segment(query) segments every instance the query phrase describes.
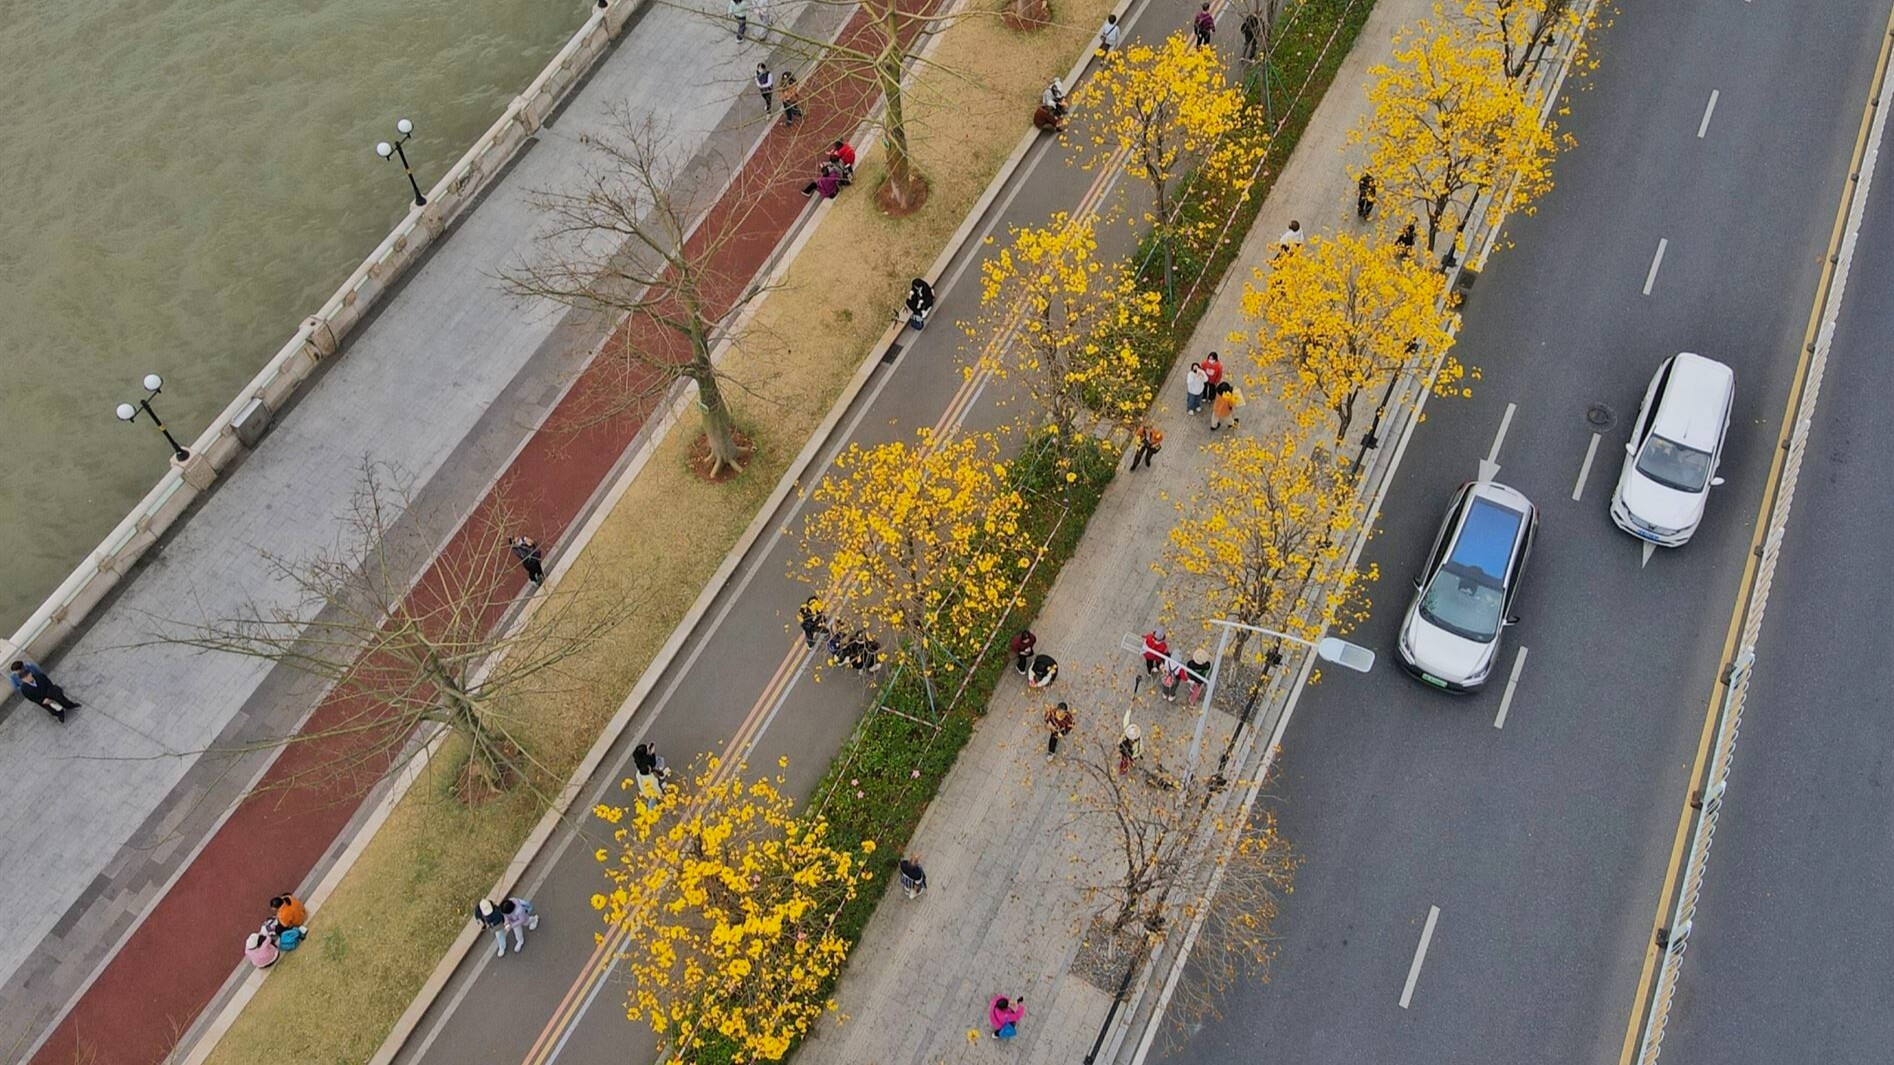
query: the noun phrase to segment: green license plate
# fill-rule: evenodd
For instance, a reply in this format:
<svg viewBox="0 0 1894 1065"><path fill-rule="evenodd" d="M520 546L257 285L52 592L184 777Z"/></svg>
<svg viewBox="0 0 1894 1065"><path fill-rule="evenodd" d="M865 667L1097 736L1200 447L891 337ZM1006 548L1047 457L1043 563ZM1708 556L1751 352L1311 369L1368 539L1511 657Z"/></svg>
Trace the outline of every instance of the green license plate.
<svg viewBox="0 0 1894 1065"><path fill-rule="evenodd" d="M1424 681L1431 684L1444 689L1448 686L1444 680L1422 672L1421 676Z"/></svg>

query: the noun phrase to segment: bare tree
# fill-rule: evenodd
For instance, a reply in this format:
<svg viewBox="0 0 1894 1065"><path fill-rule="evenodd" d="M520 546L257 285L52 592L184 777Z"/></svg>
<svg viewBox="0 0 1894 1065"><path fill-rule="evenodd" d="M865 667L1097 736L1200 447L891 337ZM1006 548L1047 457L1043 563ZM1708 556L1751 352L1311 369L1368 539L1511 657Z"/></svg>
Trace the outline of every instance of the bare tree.
<svg viewBox="0 0 1894 1065"><path fill-rule="evenodd" d="M397 474L381 464L364 463L362 484L344 516L336 548L304 560L265 555L270 576L295 590L295 602L274 607L250 603L224 616L174 623L153 642L260 659L330 682L326 708L303 732L258 743L253 750L309 743L323 749L316 763L280 785L286 789L340 779L378 779L401 771L418 754L415 732L434 725L453 731L470 747L465 779L490 791L506 790L521 780L532 759L514 734L527 698L570 690L560 667L624 621L636 596L540 590L531 609L516 625L503 622L519 601L520 568L506 537L517 526L502 507L483 511L470 537L458 540L411 587L411 575L427 561L427 543L401 523L414 501Z"/></svg>
<svg viewBox="0 0 1894 1065"><path fill-rule="evenodd" d="M682 377L697 388L711 474L741 467L746 455L712 352L723 336L724 323L767 289L731 270L728 261L750 235L745 225L764 198L773 175L745 172L741 187L719 200L718 167L710 160L694 166L668 146L667 128L620 105L606 134L588 139L599 160L576 190L537 190L533 200L549 221L535 257L501 274L510 294L613 316L623 334L607 349L620 371L605 397L594 396L593 423L646 407Z"/></svg>
<svg viewBox="0 0 1894 1065"><path fill-rule="evenodd" d="M1133 765L1129 772L1119 772L1119 753L1102 743L1095 754L1079 762L1097 785L1079 799L1093 820L1107 825L1123 873L1100 889L1110 902L1102 918L1113 937L1131 933L1158 937L1197 926L1190 953L1191 975L1180 983L1170 1006L1172 1023L1191 1029L1215 1014L1223 995L1241 979L1264 979L1275 950L1274 921L1301 859L1277 831L1272 812L1220 814L1210 801L1229 784L1212 776L1180 787L1159 769Z"/></svg>

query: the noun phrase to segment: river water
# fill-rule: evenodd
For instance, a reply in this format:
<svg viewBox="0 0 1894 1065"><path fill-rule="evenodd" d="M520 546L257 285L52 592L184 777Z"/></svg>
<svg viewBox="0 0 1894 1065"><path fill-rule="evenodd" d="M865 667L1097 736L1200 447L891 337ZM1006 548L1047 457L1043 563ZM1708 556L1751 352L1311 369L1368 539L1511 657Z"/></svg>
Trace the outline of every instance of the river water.
<svg viewBox="0 0 1894 1065"><path fill-rule="evenodd" d="M425 188L461 154L581 24L589 9L579 0L0 0L0 262L0 453L8 458L0 503L0 636L13 631L164 472L168 450L150 425L118 423L113 407L141 397L140 378L155 371L166 380L155 407L187 445L404 215L411 195L397 163L384 163L372 150L404 115L417 124L407 151Z"/></svg>

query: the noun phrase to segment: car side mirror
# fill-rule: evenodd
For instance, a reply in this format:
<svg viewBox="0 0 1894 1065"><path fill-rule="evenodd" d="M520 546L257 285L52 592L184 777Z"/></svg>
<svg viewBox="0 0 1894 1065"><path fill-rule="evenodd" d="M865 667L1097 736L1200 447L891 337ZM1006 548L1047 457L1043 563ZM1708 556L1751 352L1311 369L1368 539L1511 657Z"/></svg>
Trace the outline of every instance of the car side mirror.
<svg viewBox="0 0 1894 1065"><path fill-rule="evenodd" d="M1634 443L1627 442L1625 446L1625 450L1627 454L1635 454L1636 449Z"/></svg>
<svg viewBox="0 0 1894 1065"><path fill-rule="evenodd" d="M1725 483L1725 479L1721 477L1713 477L1710 483L1713 486L1720 486Z"/></svg>
<svg viewBox="0 0 1894 1065"><path fill-rule="evenodd" d="M1506 617L1505 623L1508 627L1519 623L1520 619L1518 616L1514 615Z"/></svg>
<svg viewBox="0 0 1894 1065"><path fill-rule="evenodd" d="M1423 587L1423 580L1418 576L1413 578L1412 583L1415 589L1418 590Z"/></svg>

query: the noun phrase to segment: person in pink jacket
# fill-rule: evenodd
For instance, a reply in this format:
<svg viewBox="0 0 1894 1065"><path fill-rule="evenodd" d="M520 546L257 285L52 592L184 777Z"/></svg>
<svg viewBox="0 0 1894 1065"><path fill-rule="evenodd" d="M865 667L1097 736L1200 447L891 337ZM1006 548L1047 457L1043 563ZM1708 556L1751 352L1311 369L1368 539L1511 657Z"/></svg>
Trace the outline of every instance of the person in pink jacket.
<svg viewBox="0 0 1894 1065"><path fill-rule="evenodd" d="M268 935L262 932L250 934L246 941L244 953L246 959L256 968L260 969L269 967L279 958L279 951Z"/></svg>
<svg viewBox="0 0 1894 1065"><path fill-rule="evenodd" d="M1005 996L996 996L990 1001L989 1020L997 1039L1010 1039L1016 1035L1018 1022L1024 1016L1024 998L1010 999Z"/></svg>

